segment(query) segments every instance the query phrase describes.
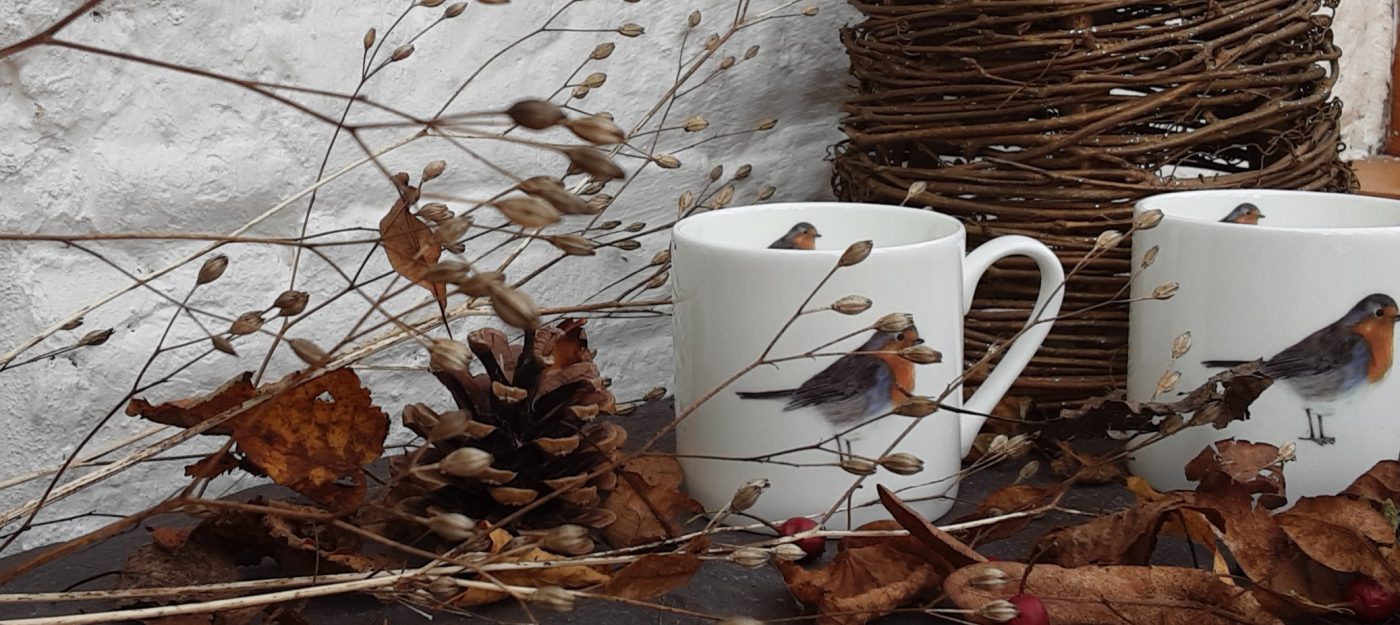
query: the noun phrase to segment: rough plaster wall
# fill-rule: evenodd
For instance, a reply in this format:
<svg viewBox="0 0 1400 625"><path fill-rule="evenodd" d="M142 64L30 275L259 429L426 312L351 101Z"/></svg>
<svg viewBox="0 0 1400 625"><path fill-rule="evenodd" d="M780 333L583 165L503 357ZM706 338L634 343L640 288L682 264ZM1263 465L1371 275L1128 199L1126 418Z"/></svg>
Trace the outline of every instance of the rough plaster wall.
<svg viewBox="0 0 1400 625"><path fill-rule="evenodd" d="M1349 160L1377 152L1384 142L1387 122L1391 59L1395 49L1396 34L1400 13L1395 0L1343 0L1338 8L1334 25L1335 40L1343 51L1341 75L1334 94L1344 102L1343 117L1343 140L1347 148L1341 156Z"/></svg>
<svg viewBox="0 0 1400 625"><path fill-rule="evenodd" d="M41 48L0 63L0 231L229 231L312 182L331 128L245 91L186 75L62 50ZM813 0L823 11L817 18L776 22L737 38L732 54L760 42L764 52L683 101L672 118L705 113L718 129L740 129L770 115L782 119L776 132L714 142L685 154L681 170L643 178L617 202L617 219L657 222L672 214L679 191L700 189L711 166L751 163L756 173L737 199L746 202L763 182L778 186L776 200L829 198L826 147L838 139L835 103L843 95L846 62L834 30L854 16L844 2ZM383 30L404 3L325 0L172 3L155 0L115 0L73 24L65 38L252 79L344 91L354 87L361 34L371 24ZM90 316L82 330L112 326L117 332L109 344L0 374L0 477L18 475L59 462L79 436L115 407L118 413L90 450L144 428L116 407L168 320L172 306L146 292L129 294ZM549 94L599 40L617 40L618 53L595 69L610 74L609 83L580 104L592 110L611 110L626 126L667 88L684 17L698 7L706 16L702 38L732 5L726 0L590 0L558 25L577 28L608 27L632 20L647 26L650 36L631 40L604 33L571 33L529 43L485 74L451 110L492 109L513 98ZM365 94L426 116L482 58L531 29L563 2L538 0L501 7L472 6L466 16L419 41L415 57L386 71ZM92 256L50 244L0 244L0 351L8 348L128 280ZM1391 0L1344 0L1338 19L1338 40L1349 48L1338 93L1348 97L1348 142L1355 150L1379 140L1380 102L1358 106L1350 96L1377 99L1388 62ZM594 325L602 366L625 399L667 382L671 370L665 320ZM193 305L230 315L265 306L285 285L292 260L287 249L241 246L227 250L233 262L224 279L192 300ZM176 463L153 463L128 472L56 507L42 519L92 511L131 512L183 486ZM310 231L375 225L391 201L378 174L366 169L322 191ZM642 250L626 255L611 251L535 282L531 291L544 304L570 304L643 263L666 242L654 236ZM236 362L222 355L180 372L151 398L165 399L210 389L234 372L257 367L264 343L252 341ZM395 416L406 401L444 404L448 398L422 374L366 372L377 402ZM428 160L447 157L453 164L440 184L468 191L490 179L442 144L426 143L386 156L386 166L415 172ZM122 243L92 245L124 269L142 276L199 247L193 244ZM0 46L47 25L72 2L21 0L0 13ZM103 522L94 518L35 530L20 540L20 547L50 542ZM362 308L331 308L307 339L338 337ZM258 226L254 234L291 236L300 224L300 203ZM339 279L317 262L309 262L300 279L314 293L331 291ZM557 165L533 153L506 153L501 161L531 173ZM154 285L178 298L192 279L192 267ZM419 351L396 348L376 361L386 365L422 363ZM38 493L33 487L0 491L0 505L7 508ZM358 155L344 140L331 158L333 170ZM367 143L384 146L402 133L372 132ZM174 329L176 340L198 336L187 320ZM271 363L274 374L296 366L283 354ZM306 100L321 111L338 111L335 101ZM224 480L211 493L251 483ZM161 360L152 370L167 373L177 360ZM186 454L210 447L204 442L175 451ZM345 252L336 258L353 264L359 256Z"/></svg>

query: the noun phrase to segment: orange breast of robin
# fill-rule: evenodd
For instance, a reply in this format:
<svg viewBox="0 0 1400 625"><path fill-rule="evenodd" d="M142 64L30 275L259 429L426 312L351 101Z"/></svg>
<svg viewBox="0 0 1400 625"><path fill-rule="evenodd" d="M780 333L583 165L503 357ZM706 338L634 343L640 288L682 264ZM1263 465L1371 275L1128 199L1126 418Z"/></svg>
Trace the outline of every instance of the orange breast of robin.
<svg viewBox="0 0 1400 625"><path fill-rule="evenodd" d="M878 357L886 363L892 375L894 383L890 390L892 402L896 405L900 404L908 400L914 388L914 374L915 364L895 354L883 354Z"/></svg>
<svg viewBox="0 0 1400 625"><path fill-rule="evenodd" d="M1371 355L1367 370L1368 378L1372 383L1378 381L1386 375L1392 365L1394 353L1393 335L1394 331L1394 322L1384 318L1369 318L1355 325L1352 330L1365 339L1370 349Z"/></svg>
<svg viewBox="0 0 1400 625"><path fill-rule="evenodd" d="M794 236L791 242L798 248L806 250L812 250L815 246L815 238L813 234L809 233L802 233Z"/></svg>

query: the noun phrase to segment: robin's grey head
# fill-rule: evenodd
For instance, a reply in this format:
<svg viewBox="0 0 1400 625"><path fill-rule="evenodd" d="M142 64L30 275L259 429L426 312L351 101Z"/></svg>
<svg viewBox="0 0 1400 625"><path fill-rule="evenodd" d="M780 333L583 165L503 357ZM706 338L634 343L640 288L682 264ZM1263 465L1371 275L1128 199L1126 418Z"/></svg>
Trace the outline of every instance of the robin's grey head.
<svg viewBox="0 0 1400 625"><path fill-rule="evenodd" d="M877 330L860 349L860 351L886 351L897 350L924 343L915 326L911 325L904 329L896 332L881 331Z"/></svg>
<svg viewBox="0 0 1400 625"><path fill-rule="evenodd" d="M1392 297L1384 294L1372 294L1359 301L1348 313L1342 321L1347 325L1353 325L1375 319L1381 319L1392 323L1400 319L1396 302Z"/></svg>
<svg viewBox="0 0 1400 625"><path fill-rule="evenodd" d="M799 222L792 227L787 234L787 237L794 238L801 236L810 236L816 238L821 237L814 226L807 222Z"/></svg>
<svg viewBox="0 0 1400 625"><path fill-rule="evenodd" d="M1234 223L1248 223L1252 224L1257 223L1259 219L1265 217L1257 206L1251 203L1246 202L1240 204L1231 211L1222 221Z"/></svg>

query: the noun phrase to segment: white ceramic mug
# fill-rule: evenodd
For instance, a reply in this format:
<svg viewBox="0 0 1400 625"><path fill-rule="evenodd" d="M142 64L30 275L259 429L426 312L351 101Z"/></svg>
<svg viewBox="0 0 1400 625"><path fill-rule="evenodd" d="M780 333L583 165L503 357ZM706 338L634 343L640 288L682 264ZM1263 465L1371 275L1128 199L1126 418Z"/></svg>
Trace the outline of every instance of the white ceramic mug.
<svg viewBox="0 0 1400 625"><path fill-rule="evenodd" d="M1171 193L1142 199L1136 211L1160 209L1164 217L1157 227L1133 235L1134 266L1139 266L1148 250L1157 247L1156 260L1133 282L1133 299L1148 297L1161 282L1179 282L1179 290L1170 300L1133 302L1130 314L1129 398L1151 400L1159 378L1168 369L1182 373L1176 389L1162 399L1173 400L1235 362L1265 359L1264 371L1276 380L1251 406L1251 418L1218 430L1208 425L1188 428L1137 452L1130 468L1160 489L1189 487L1182 468L1208 444L1230 437L1278 445L1295 443L1297 460L1285 469L1289 498L1337 493L1378 460L1395 458L1400 450L1400 421L1394 410L1400 403L1400 384L1389 370L1393 351L1394 299L1400 296L1400 202L1363 196L1295 191L1243 190ZM1220 221L1245 202L1254 205L1262 216L1254 226ZM1190 331L1191 351L1173 363L1171 357L1173 338Z"/></svg>
<svg viewBox="0 0 1400 625"><path fill-rule="evenodd" d="M954 218L929 211L882 205L833 203L793 203L731 208L688 217L674 226L672 247L677 410L683 414L703 398L704 402L678 425L677 442L689 493L711 511L721 508L744 482L765 477L773 485L750 512L772 520L823 513L839 500L856 478L835 466L837 450L876 459L911 425L910 417L888 416L892 405L912 394L937 397L963 373L963 320L982 272L997 260L1017 254L1037 261L1043 282L1036 310L1039 320L1009 347L998 366L965 405L959 388L944 403L984 415L994 407L1043 341L1062 302L1063 268L1053 252L1027 237L1002 236L965 255L965 228ZM930 519L950 509L962 459L984 419L941 410L923 418L894 451L913 454L925 463L922 472L904 477L880 468L830 521L833 528L886 517L876 502L876 483L895 490ZM864 262L836 271L807 306L819 308L847 295L867 296L874 304L863 313L848 316L829 310L800 315L773 346L770 359L817 352L832 355L797 359L759 367L724 386L729 379L756 361L853 242L873 240L874 250ZM911 389L895 382L906 374L898 356L848 355L868 343L911 345L919 339L942 353L942 363L912 366ZM814 250L768 248L798 222L810 223L821 235ZM889 312L912 314L914 331L881 334L869 328ZM807 450L771 458L784 464L743 460L821 443L829 451Z"/></svg>

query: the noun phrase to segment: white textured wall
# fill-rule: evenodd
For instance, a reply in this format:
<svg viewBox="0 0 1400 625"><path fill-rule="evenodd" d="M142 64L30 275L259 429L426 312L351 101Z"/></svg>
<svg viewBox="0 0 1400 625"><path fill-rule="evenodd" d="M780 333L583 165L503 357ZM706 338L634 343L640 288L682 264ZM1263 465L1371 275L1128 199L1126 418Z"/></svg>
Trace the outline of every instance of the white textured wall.
<svg viewBox="0 0 1400 625"><path fill-rule="evenodd" d="M230 231L311 182L331 128L241 89L200 78L59 49L37 49L0 63L0 232ZM736 38L730 54L761 43L762 53L679 103L672 119L705 113L719 131L745 128L765 117L780 117L778 131L714 142L683 154L683 169L646 176L618 200L616 219L658 222L672 214L679 192L700 189L711 166L753 164L754 174L735 202L748 201L763 183L778 186L777 200L829 197L826 147L838 139L835 105L848 79L835 29L854 15L843 1L812 0L823 12L816 18L772 22ZM251 79L348 92L357 76L361 34L370 25L385 29L404 1L287 0L175 3L152 0L113 0L65 30L64 38ZM54 464L128 389L172 309L148 293L132 293L90 315L82 330L113 326L117 333L107 345L0 374L0 479ZM648 27L648 36L632 40L608 33L563 33L529 42L485 73L452 110L496 108L512 99L549 94L598 41L613 40L620 46L613 57L584 71L607 71L610 82L579 104L591 110L610 110L627 126L668 87L685 15L703 10L702 38L733 8L728 0L586 0L557 25L575 28L612 27L630 20ZM529 30L564 2L533 0L500 7L473 5L464 16L419 40L414 57L385 71L364 93L425 116L488 54ZM0 353L127 280L89 255L53 244L0 244ZM1347 99L1348 143L1355 152L1372 148L1381 139L1383 86L1394 27L1393 0L1344 0L1338 23L1338 41L1348 48L1339 95ZM594 333L604 369L625 399L668 380L670 369L665 321L634 321L597 328ZM264 306L285 286L292 259L288 250L241 246L228 251L234 262L225 278L192 302L229 315ZM154 463L121 476L55 508L46 518L88 511L130 512L182 486L177 463ZM365 169L324 190L311 224L313 232L347 226L373 227L392 200L377 172ZM548 273L530 289L544 305L568 304L645 262L665 240L654 236L643 250L625 255L610 249L568 273ZM387 167L417 172L426 161L444 157L452 163L440 186L469 195L492 179L441 143L421 142L384 158ZM222 355L177 374L168 389L148 394L158 400L213 386L239 370L256 368L265 342L242 346L238 362ZM76 1L21 0L0 7L0 46L43 28ZM91 246L133 274L147 274L195 248L196 244L98 243ZM446 401L424 374L367 373L378 401L394 416L405 401ZM349 306L328 311L315 339L339 335L361 309ZM303 203L261 224L257 234L294 235ZM554 172L557 162L529 153L506 153L503 161L530 173ZM19 544L33 546L103 522L90 518L81 524L35 530ZM312 262L303 280L315 294L333 291L338 278ZM145 427L119 413L100 439L109 441ZM401 348L376 360L389 365L422 362L417 351ZM179 297L191 279L193 268L155 285ZM37 493L32 487L0 491L0 507L7 508ZM332 168L358 155L344 140L332 156ZM403 133L383 130L367 135L370 145L385 145ZM338 111L335 102L313 98L305 101L323 112ZM173 331L179 339L196 335L184 320ZM663 141L663 151L688 143L693 136ZM272 367L279 373L295 364L280 356ZM166 371L179 360L160 360L153 370ZM46 345L60 346L73 335L65 332ZM756 11L779 3L754 1Z"/></svg>

